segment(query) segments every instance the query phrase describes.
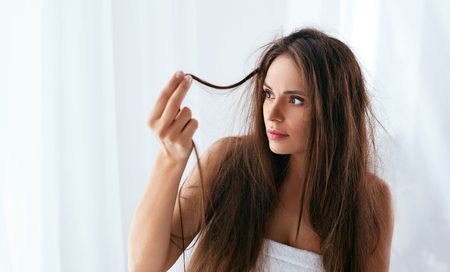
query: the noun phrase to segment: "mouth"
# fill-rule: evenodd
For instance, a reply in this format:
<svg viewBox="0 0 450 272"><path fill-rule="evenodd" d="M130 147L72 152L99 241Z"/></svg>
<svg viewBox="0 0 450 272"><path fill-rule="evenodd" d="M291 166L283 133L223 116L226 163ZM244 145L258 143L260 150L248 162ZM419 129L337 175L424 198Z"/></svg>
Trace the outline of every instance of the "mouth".
<svg viewBox="0 0 450 272"><path fill-rule="evenodd" d="M267 132L269 139L276 140L285 138L289 136L289 135L277 130L274 130L271 129L267 130Z"/></svg>

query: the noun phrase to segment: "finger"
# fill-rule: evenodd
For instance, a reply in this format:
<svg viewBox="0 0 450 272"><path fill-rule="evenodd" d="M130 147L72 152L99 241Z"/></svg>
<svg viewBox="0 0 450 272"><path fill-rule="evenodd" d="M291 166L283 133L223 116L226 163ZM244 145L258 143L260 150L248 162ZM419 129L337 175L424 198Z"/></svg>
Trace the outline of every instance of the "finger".
<svg viewBox="0 0 450 272"><path fill-rule="evenodd" d="M189 122L192 117L192 113L190 109L188 107L184 107L177 116L172 125L168 134L179 135L188 122Z"/></svg>
<svg viewBox="0 0 450 272"><path fill-rule="evenodd" d="M171 78L167 84L163 89L154 106L150 115L150 121L152 121L160 118L166 106L168 101L173 93L183 80L184 78L184 73L181 71L177 71Z"/></svg>
<svg viewBox="0 0 450 272"><path fill-rule="evenodd" d="M177 119L179 115L181 112L180 107L177 112L176 117L173 119Z"/></svg>
<svg viewBox="0 0 450 272"><path fill-rule="evenodd" d="M182 131L181 136L181 137L186 138L188 138L192 140L193 135L197 129L199 125L197 120L195 119L190 119L190 120L186 125Z"/></svg>
<svg viewBox="0 0 450 272"><path fill-rule="evenodd" d="M184 81L178 86L176 91L175 92L170 98L168 102L166 107L163 112L161 118L162 123L168 125L172 124L177 114L183 100L189 88L192 81L192 77L190 76L186 76Z"/></svg>

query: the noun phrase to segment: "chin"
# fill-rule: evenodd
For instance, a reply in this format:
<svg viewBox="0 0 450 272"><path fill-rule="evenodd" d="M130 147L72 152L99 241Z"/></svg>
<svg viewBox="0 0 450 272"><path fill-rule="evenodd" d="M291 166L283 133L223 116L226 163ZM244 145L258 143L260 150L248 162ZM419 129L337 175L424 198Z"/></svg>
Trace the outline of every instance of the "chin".
<svg viewBox="0 0 450 272"><path fill-rule="evenodd" d="M274 153L280 155L288 155L299 154L303 154L307 151L305 149L301 149L301 150L291 148L283 146L277 146L270 144L269 145L269 149Z"/></svg>
<svg viewBox="0 0 450 272"><path fill-rule="evenodd" d="M296 152L292 152L294 151L288 148L282 148L269 146L270 150L274 153L280 155L286 155L294 153Z"/></svg>

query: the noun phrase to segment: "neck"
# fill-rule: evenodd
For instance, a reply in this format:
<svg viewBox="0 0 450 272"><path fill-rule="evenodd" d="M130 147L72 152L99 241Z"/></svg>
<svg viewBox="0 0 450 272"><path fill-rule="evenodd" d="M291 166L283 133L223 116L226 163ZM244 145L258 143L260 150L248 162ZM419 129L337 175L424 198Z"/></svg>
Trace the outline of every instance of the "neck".
<svg viewBox="0 0 450 272"><path fill-rule="evenodd" d="M292 154L290 160L288 171L284 181L280 189L280 203L282 207L288 210L293 214L297 214L299 212L299 208L300 202L305 180L305 158L304 154ZM305 199L303 209L306 213L302 214L307 221L309 207L308 204L308 198L309 200L308 192L305 192Z"/></svg>
<svg viewBox="0 0 450 272"><path fill-rule="evenodd" d="M298 192L303 188L303 186L305 175L305 157L303 153L299 154L292 154L290 158L289 166L285 181L283 186L287 187L290 190Z"/></svg>

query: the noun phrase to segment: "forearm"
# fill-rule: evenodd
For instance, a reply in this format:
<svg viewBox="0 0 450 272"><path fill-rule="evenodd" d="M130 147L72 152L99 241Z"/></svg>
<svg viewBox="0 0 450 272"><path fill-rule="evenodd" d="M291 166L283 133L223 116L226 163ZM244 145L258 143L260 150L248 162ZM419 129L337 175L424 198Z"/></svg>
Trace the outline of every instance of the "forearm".
<svg viewBox="0 0 450 272"><path fill-rule="evenodd" d="M134 271L160 271L164 265L169 250L172 219L179 183L187 163L187 159L184 161L173 161L168 159L161 149L157 155L156 160L151 171L145 191L141 201L136 209L131 226L128 243L129 251L128 260L130 269Z"/></svg>

